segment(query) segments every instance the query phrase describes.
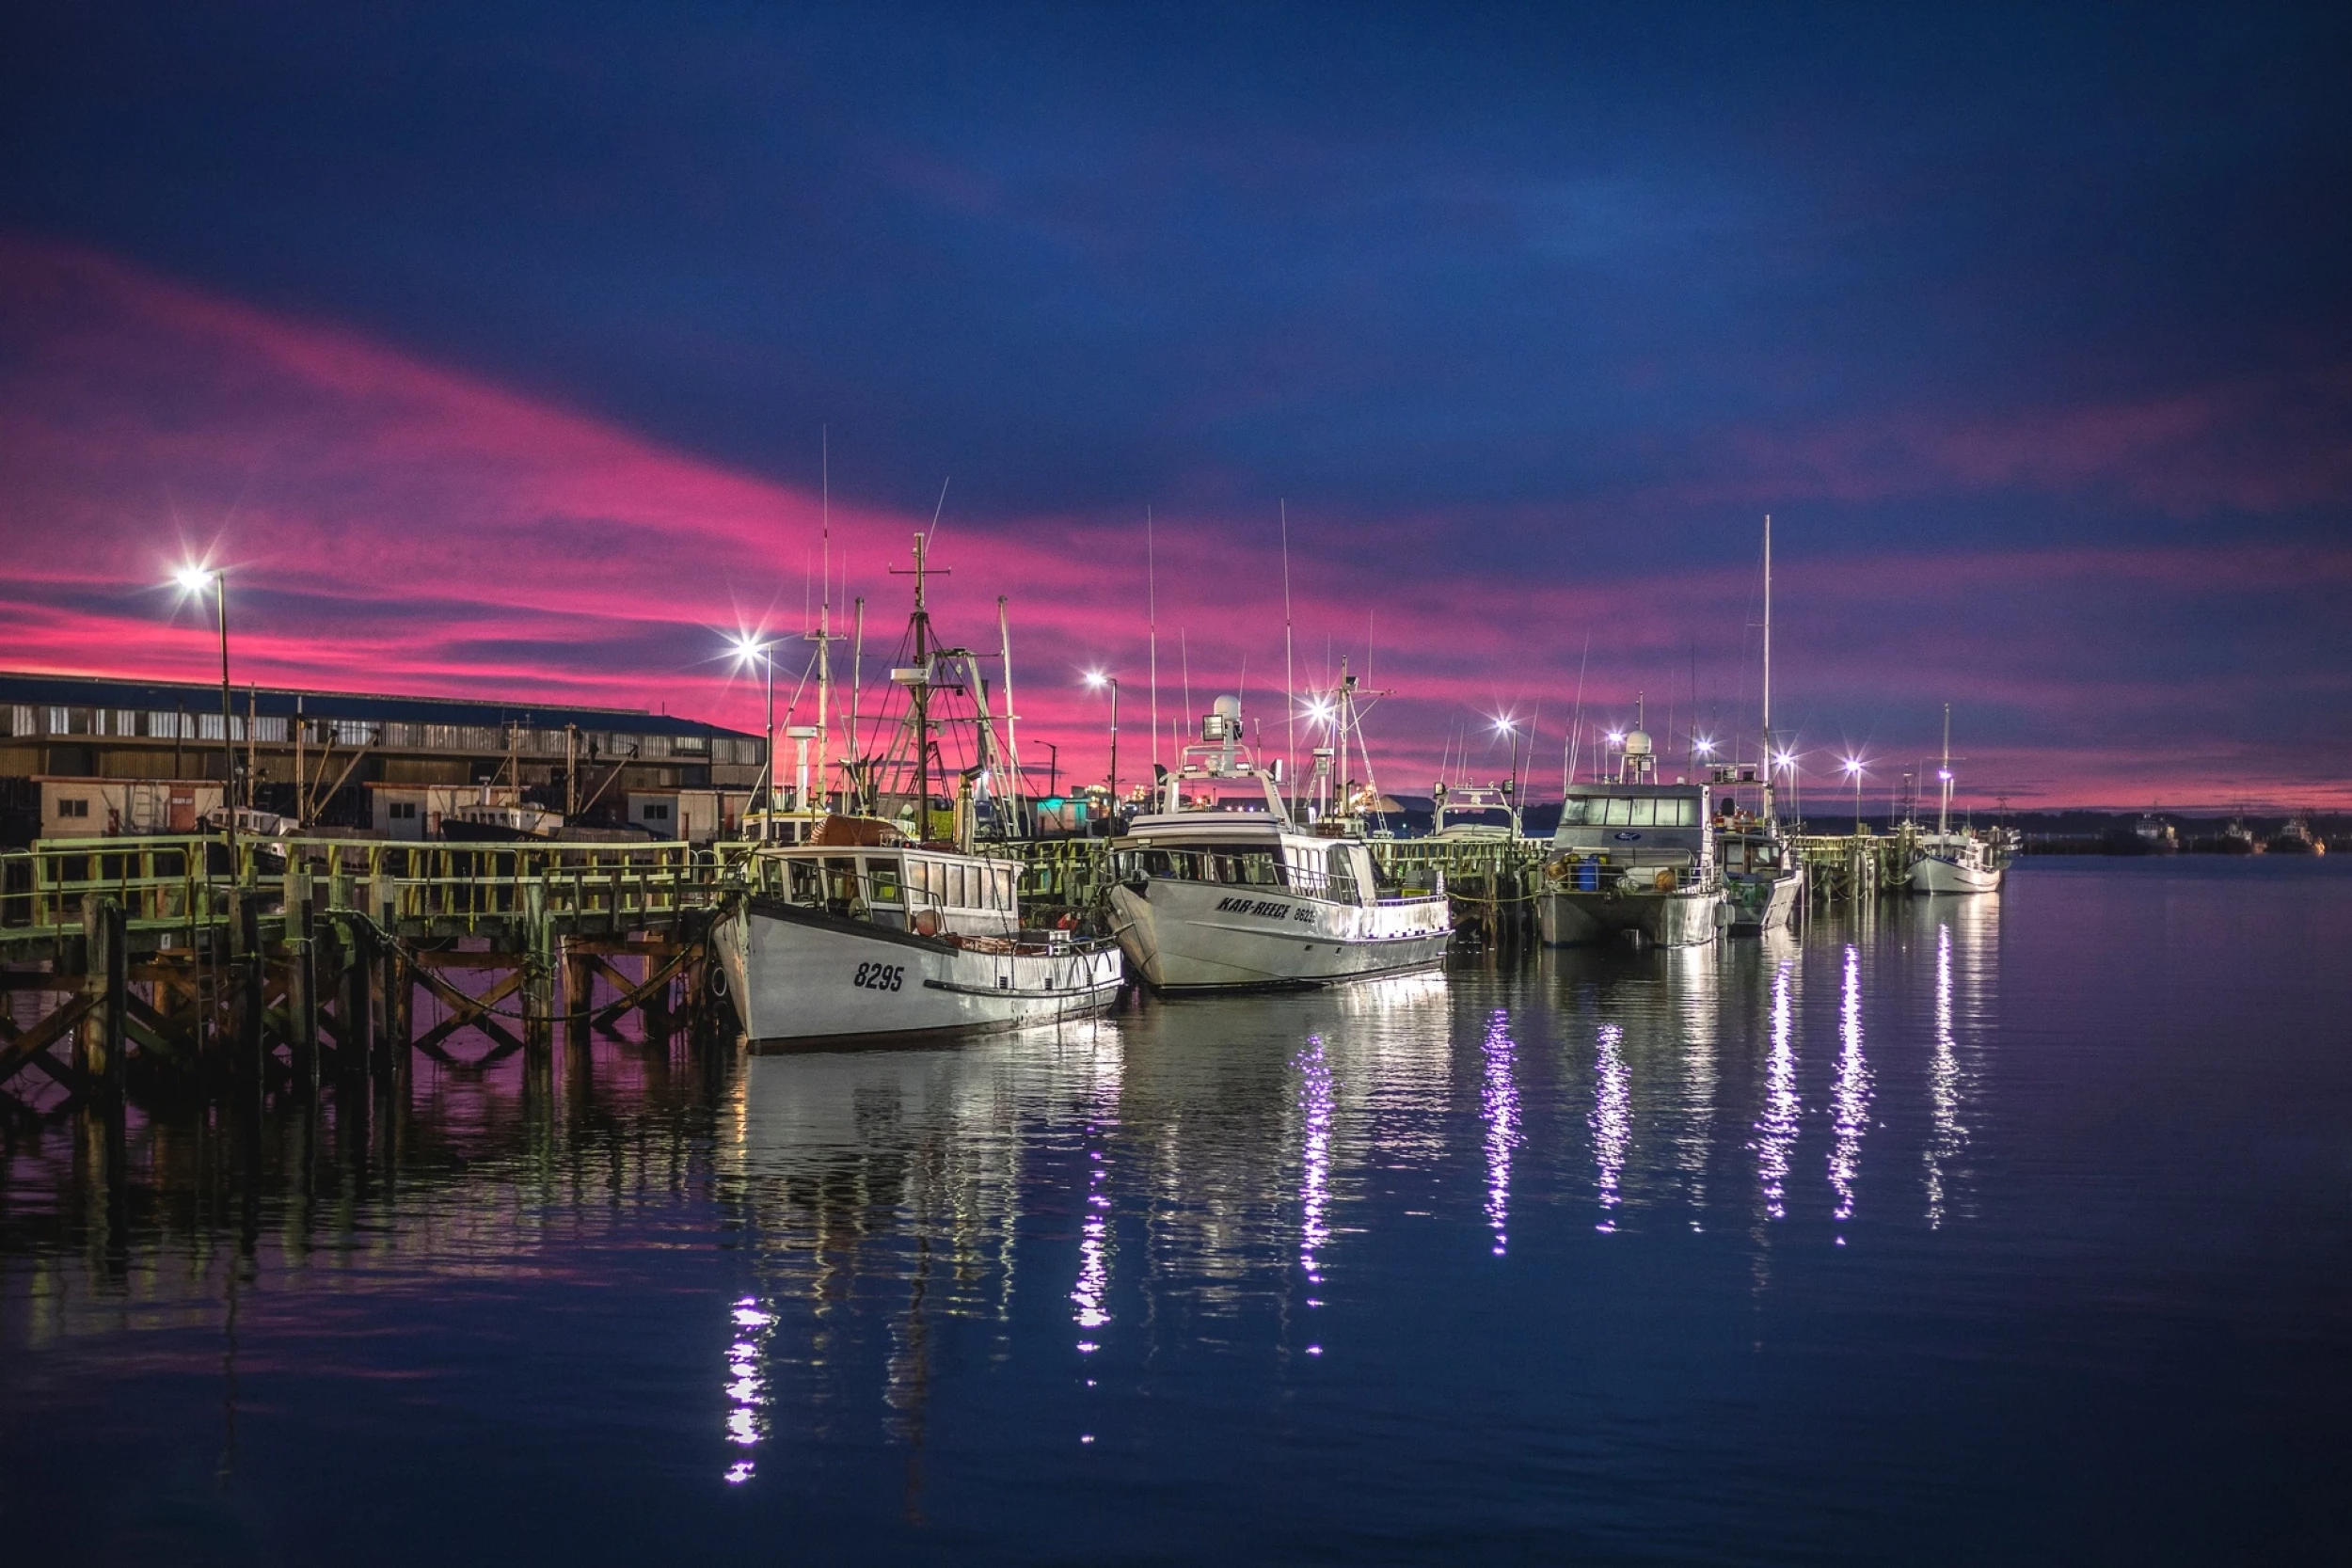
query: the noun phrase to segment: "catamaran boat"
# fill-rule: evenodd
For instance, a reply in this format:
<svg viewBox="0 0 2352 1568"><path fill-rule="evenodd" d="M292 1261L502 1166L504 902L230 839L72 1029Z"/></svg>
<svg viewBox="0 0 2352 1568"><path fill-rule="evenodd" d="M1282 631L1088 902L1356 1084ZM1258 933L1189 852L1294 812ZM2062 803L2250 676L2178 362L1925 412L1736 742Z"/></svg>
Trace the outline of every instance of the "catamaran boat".
<svg viewBox="0 0 2352 1568"><path fill-rule="evenodd" d="M1542 941L1548 945L1570 945L1629 938L1661 946L1696 945L1715 941L1725 903L1716 859L1709 784L1658 784L1651 737L1638 727L1625 735L1617 780L1568 785L1536 904Z"/></svg>
<svg viewBox="0 0 2352 1568"><path fill-rule="evenodd" d="M1368 846L1339 819L1326 820L1313 832L1295 827L1273 773L1251 761L1244 743L1239 700L1219 696L1202 725L1202 744L1185 748L1177 768L1159 779L1152 812L1133 818L1126 835L1113 842L1118 880L1110 891L1111 927L1132 967L1156 990L1180 991L1312 987L1426 968L1441 961L1453 932L1444 893L1396 896L1381 886Z"/></svg>
<svg viewBox="0 0 2352 1568"><path fill-rule="evenodd" d="M1915 894L1950 895L1998 892L2009 861L2005 840L1982 835L1968 830L1953 831L1948 820L1955 784L1949 751L1950 711L1946 704L1943 759L1939 770L1941 800L1936 833L1918 839L1910 871L1909 885Z"/></svg>
<svg viewBox="0 0 2352 1568"><path fill-rule="evenodd" d="M749 859L750 892L713 931L713 942L744 1033L755 1044L914 1042L1087 1017L1108 1010L1124 983L1120 952L1109 941L1080 939L1068 930L1025 930L1020 923L1016 863L904 839L890 823L836 816L805 844L762 846Z"/></svg>

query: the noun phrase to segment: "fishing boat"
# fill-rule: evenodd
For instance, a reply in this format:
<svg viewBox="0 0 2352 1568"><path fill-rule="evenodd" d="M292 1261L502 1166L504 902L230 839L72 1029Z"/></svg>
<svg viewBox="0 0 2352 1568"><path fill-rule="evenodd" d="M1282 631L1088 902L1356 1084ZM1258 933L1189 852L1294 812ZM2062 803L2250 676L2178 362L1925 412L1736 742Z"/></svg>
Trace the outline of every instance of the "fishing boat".
<svg viewBox="0 0 2352 1568"><path fill-rule="evenodd" d="M1506 781L1486 786L1437 784L1433 791L1434 825L1432 837L1442 842L1516 842L1521 835L1521 822L1514 787Z"/></svg>
<svg viewBox="0 0 2352 1568"><path fill-rule="evenodd" d="M1025 930L1020 919L1017 863L904 839L890 823L837 816L805 845L764 847L751 857L751 890L713 932L713 942L744 1033L755 1045L915 1042L1090 1016L1110 1008L1123 982L1120 951L1108 941L1080 939L1068 929Z"/></svg>
<svg viewBox="0 0 2352 1568"><path fill-rule="evenodd" d="M1701 944L1716 940L1725 896L1716 860L1710 784L1658 783L1652 738L1638 726L1623 736L1616 780L1568 785L1536 902L1539 928L1545 945L1572 945L1629 938L1667 948Z"/></svg>
<svg viewBox="0 0 2352 1568"><path fill-rule="evenodd" d="M1941 790L1937 832L1917 839L1907 880L1913 892L1924 895L1962 895L1998 892L2009 862L2003 842L1964 829L1955 832L1949 821L1954 784L1950 752L1950 706L1945 705L1944 747L1938 775Z"/></svg>
<svg viewBox="0 0 2352 1568"><path fill-rule="evenodd" d="M915 824L935 828L938 813L911 810L907 824L848 812L829 816L803 843L765 842L746 856L745 890L714 929L712 942L744 1033L757 1046L900 1043L940 1039L1092 1016L1111 1007L1124 982L1120 953L1113 942L1079 935L1073 923L1043 930L1024 928L1016 863L974 852L975 814L967 808L977 781L994 772L1018 777L982 699L977 706L978 766L965 770L949 838L927 838ZM853 798L900 774L913 785L898 794L927 805L940 767L939 730L955 720L941 709L944 695L979 687L977 672L953 684L940 679L946 658L974 655L936 645L926 603L927 540L915 535L911 659L893 671L908 704L888 749L850 765Z"/></svg>
<svg viewBox="0 0 2352 1568"><path fill-rule="evenodd" d="M2268 845L2269 852L2289 855L2324 855L2327 851L2326 842L2312 829L2308 815L2300 813L2289 818L2279 833L2273 836Z"/></svg>
<svg viewBox="0 0 2352 1568"><path fill-rule="evenodd" d="M1273 771L1254 762L1245 743L1239 700L1224 695L1203 720L1200 743L1185 747L1174 770L1161 769L1150 812L1136 816L1113 846L1117 879L1110 891L1111 927L1133 968L1156 990L1174 992L1313 987L1427 968L1441 961L1453 932L1449 906L1441 889L1416 895L1383 887L1368 846L1343 817L1319 820L1311 831L1295 824Z"/></svg>

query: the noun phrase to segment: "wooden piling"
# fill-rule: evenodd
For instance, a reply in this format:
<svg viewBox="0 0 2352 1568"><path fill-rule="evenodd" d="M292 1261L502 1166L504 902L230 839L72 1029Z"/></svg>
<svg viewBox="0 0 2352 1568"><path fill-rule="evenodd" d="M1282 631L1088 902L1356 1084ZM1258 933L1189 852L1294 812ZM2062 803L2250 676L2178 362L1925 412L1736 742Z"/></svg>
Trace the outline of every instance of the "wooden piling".
<svg viewBox="0 0 2352 1568"><path fill-rule="evenodd" d="M284 921L285 1006L288 1037L296 1091L314 1096L320 1084L320 1071L316 1008L315 940L311 879L308 872L292 868L285 874L283 898Z"/></svg>
<svg viewBox="0 0 2352 1568"><path fill-rule="evenodd" d="M129 989L125 914L120 902L110 896L88 895L82 900L85 939L85 987L93 1003L80 1028L76 1042L76 1069L95 1092L110 1100L120 1098L125 1069Z"/></svg>

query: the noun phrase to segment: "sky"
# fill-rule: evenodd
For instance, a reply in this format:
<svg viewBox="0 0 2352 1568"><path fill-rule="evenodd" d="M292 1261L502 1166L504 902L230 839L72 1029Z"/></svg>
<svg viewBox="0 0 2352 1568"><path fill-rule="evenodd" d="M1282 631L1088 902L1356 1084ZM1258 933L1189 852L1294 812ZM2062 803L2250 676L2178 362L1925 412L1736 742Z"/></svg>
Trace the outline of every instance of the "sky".
<svg viewBox="0 0 2352 1568"><path fill-rule="evenodd" d="M1948 701L1963 798L1987 805L2352 806L2352 22L2341 8L564 7L14 6L0 36L0 668L204 679L210 628L160 585L189 552L230 566L237 678L371 690L636 704L758 728L759 692L723 655L739 631L800 634L829 559L836 600L867 599L872 679L904 620L911 535L939 515L933 606L950 640L993 646L1004 597L1027 759L1100 774L1109 716L1086 670L1120 676L1122 775L1231 689L1285 752L1285 535L1293 689L1322 685L1343 655L1384 696L1366 722L1384 786L1421 793L1441 769L1500 776L1519 725L1521 767L1555 789L1571 731L1644 719L1668 752L1756 744L1762 518L1773 516L1774 720L1825 793L1840 758L1862 756L1876 801L1935 750Z"/></svg>

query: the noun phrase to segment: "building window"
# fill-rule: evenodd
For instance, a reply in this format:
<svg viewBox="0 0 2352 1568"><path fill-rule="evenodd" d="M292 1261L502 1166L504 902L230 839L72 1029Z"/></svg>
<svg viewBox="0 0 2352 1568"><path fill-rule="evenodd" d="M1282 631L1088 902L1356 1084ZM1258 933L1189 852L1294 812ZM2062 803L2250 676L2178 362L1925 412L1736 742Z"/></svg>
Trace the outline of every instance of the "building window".
<svg viewBox="0 0 2352 1568"><path fill-rule="evenodd" d="M89 816L89 800L86 798L62 798L57 800L57 816L61 819L72 818L87 819Z"/></svg>
<svg viewBox="0 0 2352 1568"><path fill-rule="evenodd" d="M11 734L18 736L24 736L35 734L35 709L30 705L13 705L12 709Z"/></svg>
<svg viewBox="0 0 2352 1568"><path fill-rule="evenodd" d="M388 817L392 820L415 820L418 816L418 804L413 801L395 801L388 803Z"/></svg>
<svg viewBox="0 0 2352 1568"><path fill-rule="evenodd" d="M365 746L370 740L370 726L364 721L338 720L333 722L333 738L335 742L349 746Z"/></svg>
<svg viewBox="0 0 2352 1568"><path fill-rule="evenodd" d="M54 706L47 709L46 734L55 735L64 735L72 733L71 724L72 710L65 707Z"/></svg>
<svg viewBox="0 0 2352 1568"><path fill-rule="evenodd" d="M666 803L645 803L641 810L644 821L668 821L671 815L671 807Z"/></svg>

